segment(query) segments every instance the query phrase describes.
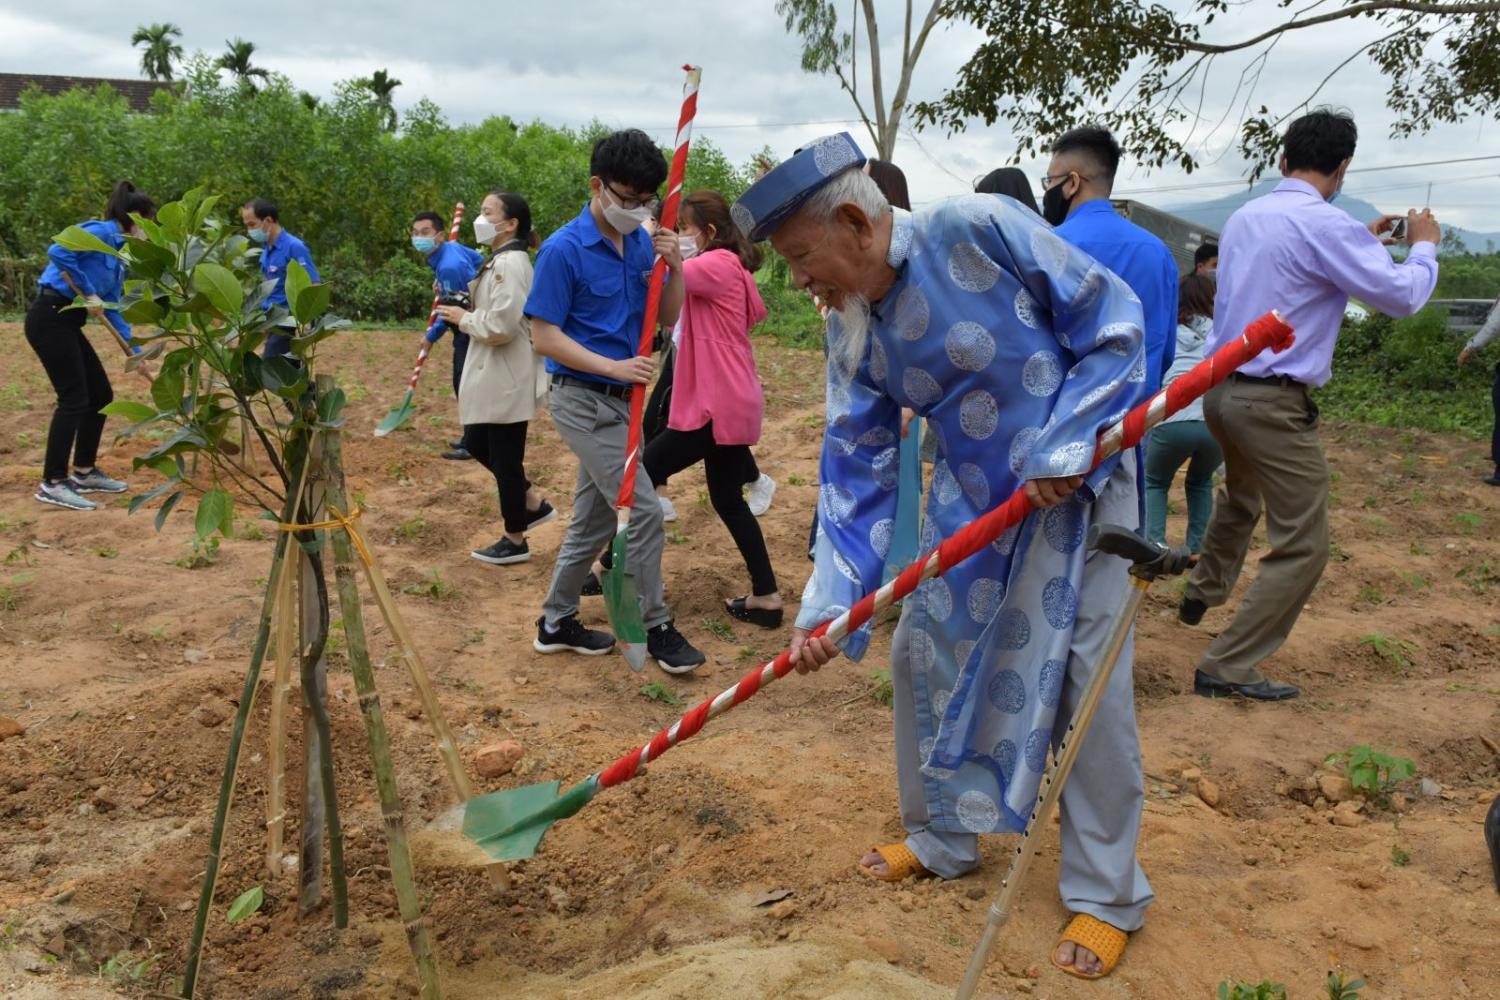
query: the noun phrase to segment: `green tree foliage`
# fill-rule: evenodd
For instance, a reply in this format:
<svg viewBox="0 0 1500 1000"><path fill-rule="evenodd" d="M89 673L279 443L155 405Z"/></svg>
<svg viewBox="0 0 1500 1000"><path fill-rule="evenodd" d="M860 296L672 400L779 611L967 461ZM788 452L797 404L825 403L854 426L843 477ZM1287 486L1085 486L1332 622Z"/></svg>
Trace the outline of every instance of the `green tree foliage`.
<svg viewBox="0 0 1500 1000"><path fill-rule="evenodd" d="M1491 252L1486 254L1470 253L1444 253L1441 258L1438 283L1435 298L1495 299L1500 296L1500 253Z"/></svg>
<svg viewBox="0 0 1500 1000"><path fill-rule="evenodd" d="M1232 78L1220 87L1237 115L1238 151L1259 170L1276 161L1284 123L1314 99L1327 80L1296 102L1275 110L1253 102L1255 81L1280 39L1315 37L1325 44L1320 63L1300 67L1318 77L1330 77L1361 56L1383 75L1395 138L1421 134L1435 124L1496 115L1500 104L1500 0L1350 0L1293 8L1287 0L1196 0L1182 5L1163 5L1153 0L949 0L944 12L981 30L986 37L942 98L915 108L917 121L961 130L970 118L1002 123L1018 140L1017 156L1041 150L1050 139L1071 125L1097 120L1112 128L1132 159L1155 167L1173 163L1190 172L1204 155L1204 135L1216 129L1217 115L1198 115L1217 60L1238 52L1252 57L1231 97ZM1213 22L1233 9L1243 16L1247 7L1261 14L1256 27L1227 31ZM1377 27L1379 34L1372 42L1350 41L1355 25Z"/></svg>
<svg viewBox="0 0 1500 1000"><path fill-rule="evenodd" d="M368 91L374 99L381 113L384 124L387 131L395 131L398 124L398 116L394 106L392 96L395 89L401 85L402 81L391 77L385 69L375 70L372 76L358 80L357 85Z"/></svg>
<svg viewBox="0 0 1500 1000"><path fill-rule="evenodd" d="M172 80L174 63L182 60L183 48L172 40L182 34L180 27L169 22L138 26L131 38L132 46L145 46L141 59L142 74L152 80Z"/></svg>
<svg viewBox="0 0 1500 1000"><path fill-rule="evenodd" d="M230 72L236 79L243 90L255 90L255 79L268 79L270 75L269 71L253 65L252 60L255 44L237 37L231 41L226 40L226 51L218 60L218 66Z"/></svg>
<svg viewBox="0 0 1500 1000"><path fill-rule="evenodd" d="M270 73L264 86L253 91L221 79L216 59L200 55L184 64L182 93L157 94L150 114L133 114L124 99L106 87L48 97L35 92L23 97L21 111L0 117L0 248L0 292L9 292L6 308L25 308L52 235L75 222L99 217L111 186L126 177L162 202L201 186L234 205L262 195L278 202L285 226L308 243L340 314L357 320L424 317L431 297L431 273L408 245L410 219L419 211L434 210L447 217L456 201L465 201L472 220L485 193L493 188L517 192L529 199L536 228L543 238L576 215L586 200L591 145L606 130L598 125L576 130L495 117L473 125L452 126L433 103L421 99L402 113L397 131L387 131L385 114L364 87L343 83L328 100L310 105L286 77ZM733 199L747 186L749 177L708 140L695 137L685 188L713 188ZM460 239L473 243L467 224Z"/></svg>

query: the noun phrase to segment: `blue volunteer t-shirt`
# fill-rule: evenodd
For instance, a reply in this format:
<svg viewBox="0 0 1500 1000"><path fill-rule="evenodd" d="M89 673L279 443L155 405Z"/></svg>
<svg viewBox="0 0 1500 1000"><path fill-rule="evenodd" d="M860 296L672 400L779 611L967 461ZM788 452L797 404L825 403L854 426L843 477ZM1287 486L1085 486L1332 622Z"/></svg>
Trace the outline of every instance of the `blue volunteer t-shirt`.
<svg viewBox="0 0 1500 1000"><path fill-rule="evenodd" d="M484 258L478 251L451 240L444 240L427 256L427 262L434 272L438 285L442 292L449 293L467 290L484 262Z"/></svg>
<svg viewBox="0 0 1500 1000"><path fill-rule="evenodd" d="M649 277L654 261L653 242L642 227L625 236L623 257L600 231L587 204L580 215L557 231L543 245L536 260L532 287L525 308L526 315L555 325L574 341L596 353L614 360L624 360L637 355L645 310ZM608 378L567 368L547 358L547 372L606 384L624 384Z"/></svg>
<svg viewBox="0 0 1500 1000"><path fill-rule="evenodd" d="M312 283L319 283L321 279L306 245L297 237L283 229L276 239L274 245L263 246L260 259L260 270L264 279L276 281L276 287L266 301L266 309L276 304L290 309L285 290L286 274L290 261L296 260L305 268Z"/></svg>

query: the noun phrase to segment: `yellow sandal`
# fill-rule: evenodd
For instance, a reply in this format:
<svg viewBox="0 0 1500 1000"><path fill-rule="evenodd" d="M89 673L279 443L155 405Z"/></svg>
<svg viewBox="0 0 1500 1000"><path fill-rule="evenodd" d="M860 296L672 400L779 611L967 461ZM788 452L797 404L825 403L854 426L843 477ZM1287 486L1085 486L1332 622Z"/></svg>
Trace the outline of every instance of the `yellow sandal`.
<svg viewBox="0 0 1500 1000"><path fill-rule="evenodd" d="M1128 938L1128 933L1090 915L1081 913L1074 915L1052 948L1050 959L1055 967L1075 977L1093 980L1109 975L1117 965L1124 951ZM1058 947L1066 941L1087 949L1097 956L1102 966L1102 972L1092 975L1081 972L1073 965L1062 965L1056 957Z"/></svg>
<svg viewBox="0 0 1500 1000"><path fill-rule="evenodd" d="M883 881L896 882L915 877L925 877L931 875L905 843L871 847L871 850L879 854L890 870L884 875L876 874L868 867L862 864L858 865L861 872L868 877Z"/></svg>

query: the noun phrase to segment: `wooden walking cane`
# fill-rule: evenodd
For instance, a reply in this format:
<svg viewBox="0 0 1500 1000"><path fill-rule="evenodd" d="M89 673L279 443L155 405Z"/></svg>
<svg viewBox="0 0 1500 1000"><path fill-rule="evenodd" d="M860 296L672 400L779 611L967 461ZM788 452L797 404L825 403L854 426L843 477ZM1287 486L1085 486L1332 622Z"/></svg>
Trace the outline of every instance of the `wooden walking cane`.
<svg viewBox="0 0 1500 1000"><path fill-rule="evenodd" d="M956 1000L972 1000L1001 927L1007 922L1036 850L1035 843L1046 828L1083 743L1145 595L1153 582L1161 577L1179 574L1187 569L1192 559L1186 548L1171 549L1148 542L1131 530L1118 526L1094 524L1090 529L1087 543L1091 549L1130 560L1130 592L1124 605L1117 613L1101 659L1054 754L1052 765L1042 777L1038 797L999 891L956 996Z"/></svg>

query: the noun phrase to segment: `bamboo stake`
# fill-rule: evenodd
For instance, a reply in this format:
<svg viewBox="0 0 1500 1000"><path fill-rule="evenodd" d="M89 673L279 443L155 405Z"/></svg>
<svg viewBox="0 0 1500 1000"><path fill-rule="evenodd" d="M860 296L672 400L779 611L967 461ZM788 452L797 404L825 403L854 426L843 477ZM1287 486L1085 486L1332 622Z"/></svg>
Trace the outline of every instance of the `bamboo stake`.
<svg viewBox="0 0 1500 1000"><path fill-rule="evenodd" d="M461 804L474 797L474 790L457 750L454 736L434 692L430 677L417 651L417 646L407 627L391 594L382 572L374 560L361 552L361 559L367 579L386 623L396 640L437 741L438 748L448 773L449 781ZM485 868L496 891L505 891L511 887L507 867L502 862L495 862Z"/></svg>
<svg viewBox="0 0 1500 1000"><path fill-rule="evenodd" d="M371 665L353 563L352 543L346 531L331 531L337 585L343 617L351 670L365 722L387 839L392 879L403 924L417 970L422 1000L442 1000L441 986L430 934L415 887L414 870L405 831L402 808L387 732ZM346 492L341 456L340 432L334 431L326 435L324 456L330 507L340 510L347 509Z"/></svg>
<svg viewBox="0 0 1500 1000"><path fill-rule="evenodd" d="M267 793L267 868L271 879L279 878L283 871L282 861L285 825L285 794L286 708L291 686L291 665L295 640L294 594L296 577L290 570L296 563L291 560L283 560L276 584L274 601L276 626L275 669L271 693L268 746L269 774Z"/></svg>
<svg viewBox="0 0 1500 1000"><path fill-rule="evenodd" d="M274 546L272 567L267 582L254 646L234 722L211 833L206 868L190 941L181 996L190 1000L194 996L208 920L218 875L222 848L245 731L257 690L260 673L269 641L273 603L272 585L280 573L289 543L288 534L278 531ZM299 471L299 487L288 495L282 518L290 519L307 470L307 462L305 458Z"/></svg>

